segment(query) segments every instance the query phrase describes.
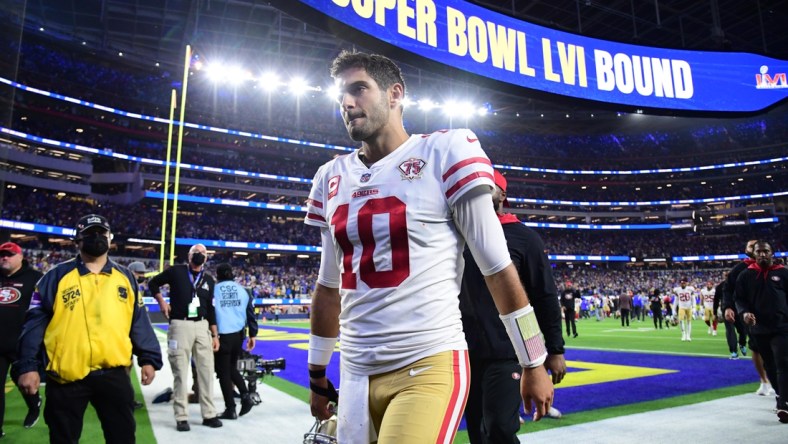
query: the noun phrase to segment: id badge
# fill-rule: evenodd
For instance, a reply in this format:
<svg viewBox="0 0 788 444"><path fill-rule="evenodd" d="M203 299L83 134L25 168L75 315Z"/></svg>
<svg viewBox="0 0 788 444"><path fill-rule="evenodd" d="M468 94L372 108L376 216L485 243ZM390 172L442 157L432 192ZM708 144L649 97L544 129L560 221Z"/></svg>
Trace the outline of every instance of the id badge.
<svg viewBox="0 0 788 444"><path fill-rule="evenodd" d="M188 312L187 316L190 317L197 317L198 315L198 309L200 305L199 300L200 299L195 297L189 305L188 308Z"/></svg>

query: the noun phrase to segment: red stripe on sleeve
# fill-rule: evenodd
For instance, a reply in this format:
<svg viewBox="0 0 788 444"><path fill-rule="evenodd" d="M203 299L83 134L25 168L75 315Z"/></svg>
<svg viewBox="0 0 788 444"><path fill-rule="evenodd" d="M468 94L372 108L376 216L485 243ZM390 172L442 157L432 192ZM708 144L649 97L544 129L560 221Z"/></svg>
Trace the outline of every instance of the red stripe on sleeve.
<svg viewBox="0 0 788 444"><path fill-rule="evenodd" d="M461 161L450 167L442 177L442 181L446 182L450 176L460 169L469 165L476 163L486 164L487 165L492 166L491 162L489 159L482 157L473 157Z"/></svg>
<svg viewBox="0 0 788 444"><path fill-rule="evenodd" d="M477 179L485 177L490 179L494 183L494 177L490 173L484 172L474 172L456 182L446 193L446 198L449 199L467 183Z"/></svg>
<svg viewBox="0 0 788 444"><path fill-rule="evenodd" d="M325 218L319 215L312 213L307 213L307 216L305 216L309 219L318 221L325 222Z"/></svg>
<svg viewBox="0 0 788 444"><path fill-rule="evenodd" d="M322 202L317 201L313 199L308 199L307 201L307 205L311 205L321 209L323 208L323 206Z"/></svg>

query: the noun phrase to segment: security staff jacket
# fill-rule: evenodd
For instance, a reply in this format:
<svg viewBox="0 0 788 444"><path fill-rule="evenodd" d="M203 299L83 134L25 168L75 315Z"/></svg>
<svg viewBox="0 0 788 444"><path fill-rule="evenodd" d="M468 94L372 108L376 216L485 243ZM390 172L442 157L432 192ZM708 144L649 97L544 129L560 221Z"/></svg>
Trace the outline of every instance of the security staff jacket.
<svg viewBox="0 0 788 444"><path fill-rule="evenodd" d="M218 334L225 334L237 333L248 327L250 337L256 337L258 330L258 326L253 307L253 301L247 289L231 279L216 284L214 292L214 307L216 315Z"/></svg>
<svg viewBox="0 0 788 444"><path fill-rule="evenodd" d="M47 375L55 381L65 383L81 380L93 371L118 367L130 367L132 354L136 355L140 366L151 365L157 370L162 367L162 358L159 344L138 291L135 278L129 270L109 259L99 274L92 273L85 265L80 256L59 264L44 275L37 285L32 297L19 342L19 359L17 368L20 374L37 370L40 347L44 346L48 360L46 367Z"/></svg>
<svg viewBox="0 0 788 444"><path fill-rule="evenodd" d="M0 275L0 323L4 334L0 336L0 354L16 353L19 338L26 313L29 307L31 298L36 284L43 274L39 271L29 266L27 261L23 260L21 268L9 276Z"/></svg>

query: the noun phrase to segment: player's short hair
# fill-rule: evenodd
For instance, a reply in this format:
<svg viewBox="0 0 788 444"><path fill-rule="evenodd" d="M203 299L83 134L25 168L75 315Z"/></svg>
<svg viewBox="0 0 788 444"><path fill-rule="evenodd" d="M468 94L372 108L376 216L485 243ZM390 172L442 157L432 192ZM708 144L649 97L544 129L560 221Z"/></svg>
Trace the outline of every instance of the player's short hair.
<svg viewBox="0 0 788 444"><path fill-rule="evenodd" d="M333 61L330 71L330 75L335 79L342 73L351 68L362 68L373 78L383 92L393 85L397 83L401 84L403 88L403 95L405 90L405 83L400 68L390 58L377 54L370 54L362 52L343 50Z"/></svg>

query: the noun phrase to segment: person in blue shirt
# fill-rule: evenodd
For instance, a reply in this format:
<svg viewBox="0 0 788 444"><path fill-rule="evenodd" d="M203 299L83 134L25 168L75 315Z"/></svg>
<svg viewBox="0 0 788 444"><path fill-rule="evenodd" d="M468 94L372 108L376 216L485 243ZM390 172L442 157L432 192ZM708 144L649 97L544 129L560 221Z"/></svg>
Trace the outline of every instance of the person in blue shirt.
<svg viewBox="0 0 788 444"><path fill-rule="evenodd" d="M216 354L216 368L225 404L225 411L219 418L232 420L249 412L254 404L251 394L244 380L237 367L239 358L242 353L247 327L250 336L246 344L246 351L253 350L258 329L257 321L254 314L253 301L247 289L234 281L232 267L227 262L217 265L217 276L218 282L214 289L214 303L220 346ZM241 407L240 412L236 414L233 386L237 387L241 396Z"/></svg>

